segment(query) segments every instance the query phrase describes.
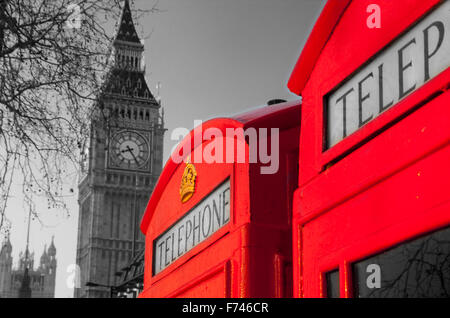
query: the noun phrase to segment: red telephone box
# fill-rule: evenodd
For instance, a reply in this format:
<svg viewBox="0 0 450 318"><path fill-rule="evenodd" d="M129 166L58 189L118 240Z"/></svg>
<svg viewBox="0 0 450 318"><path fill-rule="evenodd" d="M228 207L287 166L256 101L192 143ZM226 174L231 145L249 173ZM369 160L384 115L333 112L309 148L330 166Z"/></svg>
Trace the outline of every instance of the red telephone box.
<svg viewBox="0 0 450 318"><path fill-rule="evenodd" d="M160 177L148 204L141 225L141 230L146 236L144 290L139 297L292 297L292 291L292 214L292 197L298 173L298 142L300 115L300 101L265 107L233 118L224 118L211 120L196 128L184 139L167 163ZM279 154L275 169L267 174L268 161L260 157L255 161L255 142L260 155L261 148L273 154L279 148ZM224 160L211 160L210 156Z"/></svg>
<svg viewBox="0 0 450 318"><path fill-rule="evenodd" d="M298 189L294 193L293 226L294 297L449 297L450 283L450 94L448 90L450 82L450 1L428 0L330 0L323 9L289 81L289 89L303 98L301 122Z"/></svg>

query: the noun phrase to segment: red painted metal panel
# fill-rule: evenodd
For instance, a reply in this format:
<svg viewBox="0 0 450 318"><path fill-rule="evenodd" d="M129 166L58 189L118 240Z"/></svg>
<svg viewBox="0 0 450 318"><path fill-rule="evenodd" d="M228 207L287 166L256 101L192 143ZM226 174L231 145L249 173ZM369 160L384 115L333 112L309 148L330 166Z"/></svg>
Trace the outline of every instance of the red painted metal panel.
<svg viewBox="0 0 450 318"><path fill-rule="evenodd" d="M447 91L450 81L450 69L446 70L355 133L324 152L324 97L443 1L436 0L422 1L357 0L341 7L330 1L319 19L291 78L289 88L303 97L299 163L299 187L294 194L293 215L293 231L294 297L322 297L326 296L325 272L340 268L341 297L352 297L352 263L412 238L450 224L450 196L448 192L450 171L446 165L450 158L450 110L447 106L450 102L450 95ZM382 28L378 29L367 28L367 5L376 3L381 7ZM306 68L304 63L313 63ZM330 24L324 20L328 16Z"/></svg>
<svg viewBox="0 0 450 318"><path fill-rule="evenodd" d="M288 83L288 88L295 94L300 95L320 55L322 50L331 34L334 28L338 22L341 15L350 2L352 0L329 0L323 10L311 33L311 34L303 49L300 57L294 68Z"/></svg>
<svg viewBox="0 0 450 318"><path fill-rule="evenodd" d="M268 128L284 127L285 129L299 126L300 109L298 100L268 107L264 107L241 114L231 118L224 118L211 120L203 123L203 130L213 127L219 129L225 135L227 128L265 127ZM168 183L171 179L174 172L179 166L169 157L159 178L148 204L142 219L140 228L143 234L147 232L147 228L152 218L156 205L159 201ZM198 146L195 140L203 140L195 137L196 130L192 130L190 134L180 143L180 147L189 142L193 149Z"/></svg>
<svg viewBox="0 0 450 318"><path fill-rule="evenodd" d="M309 75L309 80L301 93L303 98L302 113L302 127L300 145L301 149L308 149L302 153L302 162L299 173L300 183L305 183L322 171L324 165L350 150L360 142L403 113L417 105L430 90L435 91L441 88L439 84L447 83L448 75L443 75L441 80L435 79L402 101L403 106L391 108L379 118L326 152L323 152L323 97L379 52L418 20L435 5L441 1L437 0L423 1L419 0L397 1L382 0L376 2L381 6L382 18L382 29L369 29L366 24L367 14L365 8L374 1L364 0L362 1L352 1L344 13L330 36L317 61L313 70ZM409 10L403 10L406 6Z"/></svg>
<svg viewBox="0 0 450 318"><path fill-rule="evenodd" d="M191 141L191 160L197 172L196 190L191 199L185 203L181 202L179 192L180 186L186 163L176 164L170 158L161 176L147 207L141 226L146 238L144 290L139 297L292 297L291 261L292 262L291 216L292 198L297 175L299 122L300 118L300 106L299 101L262 109L238 116L233 119L217 119L204 123L202 132L196 128L185 138L180 147ZM168 229L196 206L228 177L230 181L230 222L159 272L154 273L152 268L154 241ZM203 141L202 134L210 127L218 128L225 137L227 128L279 128L280 156L278 173L269 175L261 174L260 169L263 163L249 163L249 145L246 144L246 162L240 163L236 162L236 150L234 163L196 163L196 150L208 145L211 141ZM226 157L226 142L224 142L224 157ZM216 138L218 142L228 137ZM203 142L194 144L197 139Z"/></svg>
<svg viewBox="0 0 450 318"><path fill-rule="evenodd" d="M373 187L368 189L363 193L350 199L326 213L306 223L299 222L296 226L303 228L303 281L304 297L318 297L323 296L319 289L320 285L319 276L323 273L338 267L343 271L345 267L345 262L350 263L377 253L406 240L450 224L450 199L448 193L450 185L450 169L446 163L450 157L450 146L446 146ZM347 285L352 286L348 281Z"/></svg>

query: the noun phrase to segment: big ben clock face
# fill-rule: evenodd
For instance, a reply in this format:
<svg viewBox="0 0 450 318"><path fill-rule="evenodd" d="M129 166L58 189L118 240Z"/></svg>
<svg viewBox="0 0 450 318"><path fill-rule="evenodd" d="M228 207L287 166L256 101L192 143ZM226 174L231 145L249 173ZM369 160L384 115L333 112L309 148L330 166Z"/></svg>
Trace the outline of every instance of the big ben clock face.
<svg viewBox="0 0 450 318"><path fill-rule="evenodd" d="M123 169L139 169L147 163L149 155L149 148L147 140L143 136L136 132L127 130L116 133L113 137L111 145L111 156L116 166Z"/></svg>

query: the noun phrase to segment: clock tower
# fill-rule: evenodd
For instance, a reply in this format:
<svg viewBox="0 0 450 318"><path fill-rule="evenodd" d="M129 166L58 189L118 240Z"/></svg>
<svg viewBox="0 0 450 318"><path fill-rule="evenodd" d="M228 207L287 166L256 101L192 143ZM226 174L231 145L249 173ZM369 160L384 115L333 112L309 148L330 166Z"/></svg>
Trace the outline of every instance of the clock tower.
<svg viewBox="0 0 450 318"><path fill-rule="evenodd" d="M121 17L111 56L111 66L96 106L96 115L92 118L90 142L83 167L85 174L79 182L79 214L77 252L76 261L80 271L80 287L75 289L75 297L109 297L110 290L107 286L114 286L117 278L115 274L123 268L144 245L144 237L139 230L139 223L149 198L162 168L164 125L163 113L160 113L160 103L152 96L145 79L145 68L143 60L144 47L139 38L133 22L129 1L125 0Z"/></svg>

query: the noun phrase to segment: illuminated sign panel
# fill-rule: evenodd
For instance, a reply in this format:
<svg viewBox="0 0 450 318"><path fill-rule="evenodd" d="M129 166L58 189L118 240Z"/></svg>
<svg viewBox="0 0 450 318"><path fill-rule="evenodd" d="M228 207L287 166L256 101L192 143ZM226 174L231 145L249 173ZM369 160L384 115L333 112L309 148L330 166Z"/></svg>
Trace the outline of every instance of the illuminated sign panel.
<svg viewBox="0 0 450 318"><path fill-rule="evenodd" d="M207 196L196 206L192 209L154 241L153 250L153 275L157 274L183 255L205 240L227 224L230 219L230 181L228 179Z"/></svg>
<svg viewBox="0 0 450 318"><path fill-rule="evenodd" d="M393 106L450 66L450 1L446 1L430 14L391 44L370 62L355 73L342 85L325 98L327 148L331 147L379 116L383 112Z"/></svg>

